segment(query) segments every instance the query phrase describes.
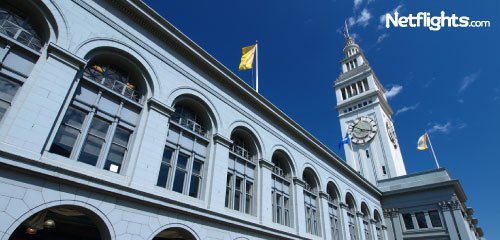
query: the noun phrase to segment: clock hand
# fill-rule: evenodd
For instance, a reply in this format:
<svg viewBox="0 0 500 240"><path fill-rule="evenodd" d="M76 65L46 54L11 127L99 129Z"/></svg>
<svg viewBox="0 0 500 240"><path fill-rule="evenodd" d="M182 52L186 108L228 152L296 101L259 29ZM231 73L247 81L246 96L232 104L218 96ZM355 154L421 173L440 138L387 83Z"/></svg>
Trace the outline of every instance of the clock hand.
<svg viewBox="0 0 500 240"><path fill-rule="evenodd" d="M358 129L362 131L366 131L364 132L371 131L369 129L365 129L354 126L354 128Z"/></svg>

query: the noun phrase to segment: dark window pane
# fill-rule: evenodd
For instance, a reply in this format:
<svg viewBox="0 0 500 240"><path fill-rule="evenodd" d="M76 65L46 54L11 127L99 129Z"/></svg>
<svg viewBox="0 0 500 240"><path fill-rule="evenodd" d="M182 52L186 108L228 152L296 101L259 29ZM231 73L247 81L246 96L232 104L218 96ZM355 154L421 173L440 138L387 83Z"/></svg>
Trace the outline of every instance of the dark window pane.
<svg viewBox="0 0 500 240"><path fill-rule="evenodd" d="M61 155L65 157L70 157L73 148L76 140L79 134L79 131L67 126L61 125L57 133L53 143L49 151L53 153Z"/></svg>
<svg viewBox="0 0 500 240"><path fill-rule="evenodd" d="M104 167L107 170L114 172L119 173L126 151L126 148L123 147L118 145L112 144L109 151L108 155L107 160Z"/></svg>
<svg viewBox="0 0 500 240"><path fill-rule="evenodd" d="M231 187L232 189L231 182L232 176L229 172L227 175L226 188L225 205L226 207L230 207L230 199L232 194Z"/></svg>
<svg viewBox="0 0 500 240"><path fill-rule="evenodd" d="M413 229L414 229L414 227L411 214L403 214L403 219L406 229L410 230Z"/></svg>
<svg viewBox="0 0 500 240"><path fill-rule="evenodd" d="M95 166L97 163L102 146L104 142L102 139L95 137L89 134L85 142L81 153L78 159L78 161L86 163Z"/></svg>
<svg viewBox="0 0 500 240"><path fill-rule="evenodd" d="M417 221L418 226L420 229L424 228L428 228L428 226L425 218L425 214L422 212L418 212L414 214L416 215L415 216Z"/></svg>
<svg viewBox="0 0 500 240"><path fill-rule="evenodd" d="M186 169L187 164L189 156L183 154L179 154L177 162L177 168L184 169Z"/></svg>
<svg viewBox="0 0 500 240"><path fill-rule="evenodd" d="M168 181L168 176L170 168L170 166L169 165L162 162L161 167L160 165L160 169L159 176L157 182L157 186L166 187L167 179Z"/></svg>
<svg viewBox="0 0 500 240"><path fill-rule="evenodd" d="M442 223L440 217L440 216L437 210L432 210L434 211L429 211L429 216L431 221L432 227L442 227Z"/></svg>
<svg viewBox="0 0 500 240"><path fill-rule="evenodd" d="M7 110L10 106L10 104L6 102L2 101L0 101L0 119L4 118L3 117L3 116Z"/></svg>
<svg viewBox="0 0 500 240"><path fill-rule="evenodd" d="M190 185L189 196L194 197L198 197L199 188L200 180L197 176L192 176L191 179Z"/></svg>
<svg viewBox="0 0 500 240"><path fill-rule="evenodd" d="M121 145L125 147L129 144L128 143L131 133L131 131L121 127L117 127L115 132L113 142L117 144Z"/></svg>
<svg viewBox="0 0 500 240"><path fill-rule="evenodd" d="M64 117L62 124L71 126L78 129L81 129L81 127L85 118L85 116L86 114L80 110L77 109L72 107L69 107Z"/></svg>
<svg viewBox="0 0 500 240"><path fill-rule="evenodd" d="M169 163L171 163L172 153L173 155L174 150L170 148L166 147L165 147L162 159L162 162Z"/></svg>
<svg viewBox="0 0 500 240"><path fill-rule="evenodd" d="M89 130L89 133L97 136L103 138L105 138L109 127L110 123L99 118L94 118L92 122L91 126Z"/></svg>
<svg viewBox="0 0 500 240"><path fill-rule="evenodd" d="M176 170L174 180L173 186L172 190L177 192L181 193L183 192L183 188L185 179L185 172L180 170Z"/></svg>
<svg viewBox="0 0 500 240"><path fill-rule="evenodd" d="M0 78L0 99L10 103L12 100L17 91L20 86L20 85L12 81L2 78Z"/></svg>
<svg viewBox="0 0 500 240"><path fill-rule="evenodd" d="M203 162L196 160L193 163L193 168L192 170L193 174L201 175L201 171L203 164Z"/></svg>
<svg viewBox="0 0 500 240"><path fill-rule="evenodd" d="M72 107L69 107L64 117L61 125L54 139L54 141L49 151L66 157L70 157L72 151L79 134L82 125L85 117L85 113L79 110Z"/></svg>

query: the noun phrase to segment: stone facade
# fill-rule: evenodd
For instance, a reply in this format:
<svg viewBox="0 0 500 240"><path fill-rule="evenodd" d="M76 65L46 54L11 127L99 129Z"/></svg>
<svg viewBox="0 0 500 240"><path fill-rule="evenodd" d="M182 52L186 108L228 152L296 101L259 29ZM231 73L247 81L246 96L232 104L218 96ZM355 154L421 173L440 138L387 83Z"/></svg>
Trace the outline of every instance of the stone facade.
<svg viewBox="0 0 500 240"><path fill-rule="evenodd" d="M66 207L77 209L93 220L103 239L152 239L161 235L165 240L172 231L182 231L186 239L333 239L333 235L346 240L350 233L360 239L391 239L383 212L384 192L364 178L321 143L141 1L41 0L37 1L6 1L0 4L1 11L17 16L7 24L17 24L14 32L4 27L0 33L0 74L3 109L0 128L0 239L8 239L22 227L32 228L29 222L41 211ZM279 202L288 213L281 215L289 222L278 219L276 196L276 178L290 183L286 189L287 202ZM122 73L101 78L92 77L89 72L102 76L112 68L105 64L111 64L126 72L130 82L119 82ZM235 162L233 173L245 179L244 192L236 197L239 177L230 181L231 161ZM183 105L202 119L178 117ZM160 183L162 170L176 168L175 176L184 176L181 185L173 178L174 170L166 170L166 183ZM242 173L239 164L244 159L250 172ZM165 157L169 147L175 148L175 157ZM188 154L187 166L182 167L181 154ZM80 121L70 111L80 112L85 120ZM337 228L330 227L333 218L339 220ZM24 16L31 16L20 23L13 20ZM236 198L248 209L235 205ZM202 164L198 170L194 168L196 160ZM102 137L99 132L109 120ZM96 118L101 122L101 128L95 127ZM232 200L226 200L229 190ZM196 176L200 181L194 186Z"/></svg>

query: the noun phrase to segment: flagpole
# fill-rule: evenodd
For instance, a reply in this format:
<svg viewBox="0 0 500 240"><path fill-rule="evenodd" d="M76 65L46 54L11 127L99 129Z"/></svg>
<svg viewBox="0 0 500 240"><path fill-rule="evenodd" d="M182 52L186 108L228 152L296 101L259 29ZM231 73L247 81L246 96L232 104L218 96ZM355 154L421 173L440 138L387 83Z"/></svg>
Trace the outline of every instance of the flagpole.
<svg viewBox="0 0 500 240"><path fill-rule="evenodd" d="M256 40L256 91L258 94L259 90L259 80L257 79L259 79L258 75L259 77L258 71L259 73L258 66L258 40Z"/></svg>
<svg viewBox="0 0 500 240"><path fill-rule="evenodd" d="M432 153L436 164L437 168L440 168L440 165L439 164L433 148L429 135L425 132L426 135L428 140L429 140L429 144L431 148Z"/></svg>

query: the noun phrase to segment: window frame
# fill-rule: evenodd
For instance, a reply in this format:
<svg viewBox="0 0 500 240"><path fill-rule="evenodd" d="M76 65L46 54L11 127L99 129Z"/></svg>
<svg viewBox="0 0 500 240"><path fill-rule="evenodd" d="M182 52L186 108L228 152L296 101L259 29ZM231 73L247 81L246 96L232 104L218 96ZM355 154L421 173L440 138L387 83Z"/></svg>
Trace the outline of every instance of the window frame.
<svg viewBox="0 0 500 240"><path fill-rule="evenodd" d="M226 196L227 194L228 188L231 192L227 201L225 199L225 207L229 209L253 216L256 214L255 207L256 209L256 182L257 168L256 163L252 160L253 156L246 157L237 153L238 152L232 151L233 147L230 147L229 152L228 161L234 161L235 165L232 169L228 164L227 176L231 178L229 182L232 186L226 186ZM239 209L235 209L236 183L236 179L242 179L242 186L239 191L241 192ZM236 168L236 164L240 161L244 163L243 165L245 173L240 173ZM253 169L253 177L249 176L246 171L250 168ZM247 193L247 186L249 182L252 187L251 191ZM246 200L248 196L251 198L250 204L248 205ZM249 164L253 167L248 167ZM248 150L240 147L249 152Z"/></svg>

